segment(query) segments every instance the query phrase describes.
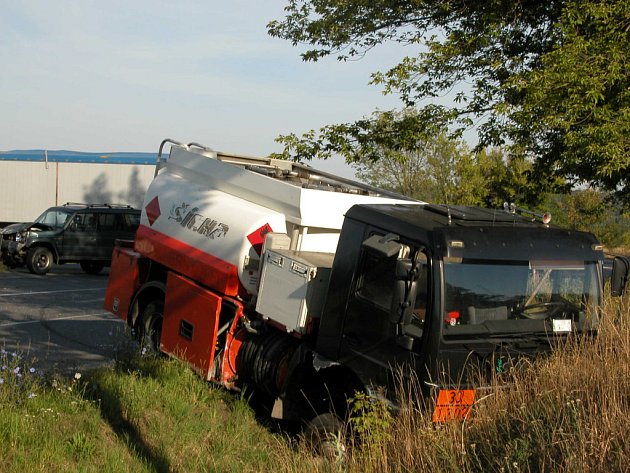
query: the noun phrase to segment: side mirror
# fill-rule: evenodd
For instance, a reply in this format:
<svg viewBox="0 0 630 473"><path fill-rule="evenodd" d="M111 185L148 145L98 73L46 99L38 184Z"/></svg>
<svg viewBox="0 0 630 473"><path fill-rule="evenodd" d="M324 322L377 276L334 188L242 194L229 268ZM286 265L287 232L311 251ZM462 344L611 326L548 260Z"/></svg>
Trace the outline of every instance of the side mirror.
<svg viewBox="0 0 630 473"><path fill-rule="evenodd" d="M396 280L394 284L394 293L390 310L390 322L394 324L408 324L411 320L413 308L413 302L415 301L416 289L417 285L415 281Z"/></svg>
<svg viewBox="0 0 630 473"><path fill-rule="evenodd" d="M611 292L612 296L623 296L629 276L630 270L630 258L622 256L616 256L613 263L611 282Z"/></svg>
<svg viewBox="0 0 630 473"><path fill-rule="evenodd" d="M388 234L384 236L378 235L373 235L363 242L363 247L373 251L387 258L395 256L399 253L403 246L398 240L400 236L393 234Z"/></svg>
<svg viewBox="0 0 630 473"><path fill-rule="evenodd" d="M408 259L401 259L396 262L394 287L393 292L392 305L390 309L390 322L395 323L408 324L411 320L413 309L413 305L416 297L418 276L420 271L418 263Z"/></svg>

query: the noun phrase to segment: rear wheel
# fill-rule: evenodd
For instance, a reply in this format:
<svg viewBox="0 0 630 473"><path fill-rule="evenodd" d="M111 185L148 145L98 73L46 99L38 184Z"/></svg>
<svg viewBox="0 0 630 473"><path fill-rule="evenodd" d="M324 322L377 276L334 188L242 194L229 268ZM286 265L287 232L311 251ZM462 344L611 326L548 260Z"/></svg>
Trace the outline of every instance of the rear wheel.
<svg viewBox="0 0 630 473"><path fill-rule="evenodd" d="M30 248L27 254L26 264L29 271L34 274L43 275L50 271L53 263L53 257L52 253L48 248L39 246L41 247Z"/></svg>
<svg viewBox="0 0 630 473"><path fill-rule="evenodd" d="M94 275L100 273L104 266L104 262L98 261L80 261L80 267L85 273Z"/></svg>
<svg viewBox="0 0 630 473"><path fill-rule="evenodd" d="M162 328L164 304L161 300L154 300L146 306L142 313L142 314L139 326L140 338L142 346L156 353L160 353L160 344Z"/></svg>

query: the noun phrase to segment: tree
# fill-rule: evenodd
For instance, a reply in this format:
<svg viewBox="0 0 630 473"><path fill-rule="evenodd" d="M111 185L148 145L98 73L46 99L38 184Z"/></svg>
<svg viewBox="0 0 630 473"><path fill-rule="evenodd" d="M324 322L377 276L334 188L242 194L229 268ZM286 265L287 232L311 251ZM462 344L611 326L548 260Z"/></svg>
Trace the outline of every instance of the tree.
<svg viewBox="0 0 630 473"><path fill-rule="evenodd" d="M612 248L617 247L627 247L630 243L630 216L626 215L619 211L619 205L615 202L615 198L607 193L590 189L580 189L567 194L554 196L549 200L547 210L551 211L555 223L563 227L594 233L601 242Z"/></svg>
<svg viewBox="0 0 630 473"><path fill-rule="evenodd" d="M481 172L485 179L485 191L484 204L488 207L493 208L500 207L506 202L533 209L544 210L544 203L548 194L540 191L539 186L530 181L530 177L532 173L532 164L521 155L510 155L500 148L493 148L488 150L484 149L478 152L477 157ZM547 187L559 191L566 191L567 187L562 179L556 179L554 183L550 181Z"/></svg>
<svg viewBox="0 0 630 473"><path fill-rule="evenodd" d="M512 114L512 120L523 125L515 134L515 139L539 157L536 170L538 174L553 169L556 173L578 182L587 182L598 188L617 192L617 197L625 199L626 205L630 204L629 180L630 174L630 54L630 2L626 1L568 1L558 24L562 39L555 48L541 58L541 67L512 80L515 86L523 95L522 106Z"/></svg>
<svg viewBox="0 0 630 473"><path fill-rule="evenodd" d="M302 159L339 153L351 162L362 158L361 153L373 160L384 145L391 150L405 150L407 137L419 132L431 137L445 131L456 137L469 127L477 125L480 149L490 146L508 146L513 158L533 160L532 181L540 188L551 188L560 176L572 183L584 182L627 194L629 168L628 127L628 64L630 7L627 0L587 1L547 0L479 0L474 2L457 0L289 0L284 20L270 22L267 29L271 35L310 46L301 56L307 61L316 61L331 54L342 60L358 58L384 42L393 41L414 48L415 55L406 57L390 70L372 74L372 83L382 85L386 93L399 93L404 106L414 108L416 113L399 116L392 112L384 112L350 123L327 126L299 137L293 134L278 138L285 146L284 155ZM455 90L453 106L442 105L433 99ZM596 73L591 76L589 61L595 65Z"/></svg>
<svg viewBox="0 0 630 473"><path fill-rule="evenodd" d="M394 191L423 201L456 205L481 205L492 208L501 208L506 201L521 206L531 207L542 198L527 181L527 174L532 166L521 159L506 158L501 149L483 150L474 154L463 141L451 139L442 134L436 137L420 138L413 150L394 151L383 149L378 160L361 161L354 164L358 178L372 185Z"/></svg>
<svg viewBox="0 0 630 473"><path fill-rule="evenodd" d="M475 156L468 149L465 143L452 140L442 135L433 138L420 139L414 148L409 150L395 151L387 149L382 150L380 159L363 161L355 164L358 177L369 184L391 190L424 201L454 205L477 205L483 202L486 192L486 180L482 173Z"/></svg>

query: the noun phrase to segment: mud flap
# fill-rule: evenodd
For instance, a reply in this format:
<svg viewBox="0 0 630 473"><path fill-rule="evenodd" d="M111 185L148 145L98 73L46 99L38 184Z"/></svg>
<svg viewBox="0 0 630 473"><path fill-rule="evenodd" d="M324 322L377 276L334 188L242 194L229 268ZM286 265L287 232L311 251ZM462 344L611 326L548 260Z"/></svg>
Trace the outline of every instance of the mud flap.
<svg viewBox="0 0 630 473"><path fill-rule="evenodd" d="M116 246L113 251L108 283L104 301L104 308L125 321L127 321L131 302L135 293L139 286L139 269L138 262L142 256L129 247Z"/></svg>

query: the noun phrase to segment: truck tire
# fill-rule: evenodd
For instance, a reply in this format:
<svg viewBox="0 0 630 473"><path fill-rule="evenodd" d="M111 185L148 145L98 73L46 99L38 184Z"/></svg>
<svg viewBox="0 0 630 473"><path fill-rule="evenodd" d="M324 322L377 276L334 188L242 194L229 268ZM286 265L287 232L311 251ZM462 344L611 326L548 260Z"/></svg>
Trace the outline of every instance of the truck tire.
<svg viewBox="0 0 630 473"><path fill-rule="evenodd" d="M81 261L80 266L83 271L88 274L95 275L101 272L104 267L104 262L98 261Z"/></svg>
<svg viewBox="0 0 630 473"><path fill-rule="evenodd" d="M332 413L324 413L317 416L307 423L304 432L304 439L311 450L317 454L332 459L343 460L347 457L346 434L346 426L339 417Z"/></svg>
<svg viewBox="0 0 630 473"><path fill-rule="evenodd" d="M163 319L164 303L160 300L154 300L146 306L142 313L139 326L140 332L141 345L155 353L160 353L160 343Z"/></svg>
<svg viewBox="0 0 630 473"><path fill-rule="evenodd" d="M51 251L45 247L40 246L29 249L26 260L26 264L29 271L34 274L40 275L44 275L50 271L53 263L53 256Z"/></svg>

